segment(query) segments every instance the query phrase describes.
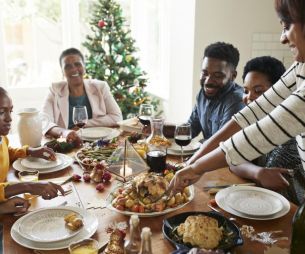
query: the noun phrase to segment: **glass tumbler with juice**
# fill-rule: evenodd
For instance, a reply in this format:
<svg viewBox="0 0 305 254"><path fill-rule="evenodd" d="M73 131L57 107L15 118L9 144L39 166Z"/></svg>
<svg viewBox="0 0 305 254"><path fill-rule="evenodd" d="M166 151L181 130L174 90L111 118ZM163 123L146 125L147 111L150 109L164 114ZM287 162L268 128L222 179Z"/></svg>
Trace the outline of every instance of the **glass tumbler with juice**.
<svg viewBox="0 0 305 254"><path fill-rule="evenodd" d="M39 172L38 170L34 170L32 171L22 171L18 173L19 179L22 182L37 182L39 179ZM24 197L25 199L29 199L35 197L35 195L31 195L30 193L24 193Z"/></svg>

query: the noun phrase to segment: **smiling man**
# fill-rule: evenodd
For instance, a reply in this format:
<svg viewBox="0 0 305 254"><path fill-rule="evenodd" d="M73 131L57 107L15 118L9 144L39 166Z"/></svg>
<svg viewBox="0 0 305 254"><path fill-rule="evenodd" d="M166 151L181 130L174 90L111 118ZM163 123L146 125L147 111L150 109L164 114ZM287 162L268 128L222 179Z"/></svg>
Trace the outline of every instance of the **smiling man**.
<svg viewBox="0 0 305 254"><path fill-rule="evenodd" d="M239 51L233 45L222 42L217 42L210 45L205 49L203 58L201 75L200 80L201 89L197 96L195 105L191 115L188 121L191 125L192 133L192 137L196 137L201 131L205 139L208 139L216 132L236 113L244 107L242 100L243 93L243 89L234 82L237 75L236 67L237 67L239 60Z"/></svg>

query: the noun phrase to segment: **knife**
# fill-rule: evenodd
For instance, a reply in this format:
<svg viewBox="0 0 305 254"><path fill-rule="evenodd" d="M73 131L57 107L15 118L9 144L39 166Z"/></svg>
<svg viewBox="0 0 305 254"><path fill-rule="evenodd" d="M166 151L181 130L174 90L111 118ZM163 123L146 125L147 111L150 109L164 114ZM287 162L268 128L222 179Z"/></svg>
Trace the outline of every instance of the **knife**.
<svg viewBox="0 0 305 254"><path fill-rule="evenodd" d="M218 189L230 187L237 186L254 186L257 184L253 183L242 183L240 184L231 184L221 185L205 186L204 185L203 190L207 191L208 190L213 188Z"/></svg>

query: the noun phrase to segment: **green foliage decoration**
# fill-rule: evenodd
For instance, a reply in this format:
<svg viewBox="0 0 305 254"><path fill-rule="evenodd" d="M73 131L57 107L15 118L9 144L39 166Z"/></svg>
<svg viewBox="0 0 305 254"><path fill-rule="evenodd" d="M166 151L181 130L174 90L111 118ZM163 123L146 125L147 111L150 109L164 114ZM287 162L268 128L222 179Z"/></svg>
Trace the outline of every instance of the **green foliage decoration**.
<svg viewBox="0 0 305 254"><path fill-rule="evenodd" d="M157 111L159 100L151 98L145 90L148 81L146 73L140 68L138 59L135 54L138 50L135 46L135 40L131 37L129 28L125 25L126 21L123 15L121 6L114 0L98 0L93 6L93 10L90 22L90 26L92 34L86 36L86 40L83 44L89 52L86 56L86 69L88 77L106 81L109 85L112 93L122 111L124 119L129 114L138 114L139 106L143 103L152 103Z"/></svg>

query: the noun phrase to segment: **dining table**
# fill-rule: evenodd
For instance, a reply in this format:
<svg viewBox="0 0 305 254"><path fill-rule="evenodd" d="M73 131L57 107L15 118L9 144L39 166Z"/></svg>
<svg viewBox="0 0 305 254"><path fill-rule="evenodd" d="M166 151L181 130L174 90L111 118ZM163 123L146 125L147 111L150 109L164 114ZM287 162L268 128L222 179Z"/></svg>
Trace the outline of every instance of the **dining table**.
<svg viewBox="0 0 305 254"><path fill-rule="evenodd" d="M98 219L98 226L97 231L91 236L98 241L101 246L106 244L109 240L109 233L106 232L111 224L123 222L128 223L130 217L123 214L118 213L103 206L91 208L90 205L99 200L106 200L108 196L119 181L114 175L110 183L106 185L103 192L96 191L96 183L80 181L67 183L73 191L69 195L63 196L59 196L51 200L43 200L40 196L31 200L30 212L42 208L51 207L55 207L65 202L70 206L86 209L91 213L95 214ZM167 239L163 236L162 229L163 220L174 215L185 212L196 211L208 212L212 209L207 205L211 199L215 196L204 190L205 186L246 183L250 182L235 175L227 168L222 168L211 172L205 173L201 178L194 186L194 197L192 201L183 207L168 214L161 215L156 217L140 217L140 227L150 227L152 232L152 239L153 253L172 253L175 249ZM296 204L290 203L290 209L288 213L280 218L269 220L256 220L243 218L235 216L217 207L216 207L222 215L228 218L235 217L234 223L239 227L243 225L252 226L256 232L261 232L282 231L281 236L283 240L278 241L272 245L263 243L244 237L244 241L243 245L233 248L230 253L241 254L256 254L265 253L268 248L274 246L288 251L291 239L292 220L297 208ZM10 231L12 226L19 218L12 215L1 215L0 222L3 227L3 253L8 254L65 254L69 253L68 249L52 250L35 250L21 246L12 239ZM82 167L75 161L72 165L60 171L39 175L39 181L51 181L59 183L68 177L74 174L82 175L84 171ZM17 172L12 166L7 179L10 182L19 181ZM20 146L18 136L13 134L9 136L10 144L13 148ZM180 157L171 155L166 158L170 161L178 161ZM120 138L126 137L126 132L121 132ZM73 157L76 151L67 154ZM128 228L126 238L129 239Z"/></svg>

